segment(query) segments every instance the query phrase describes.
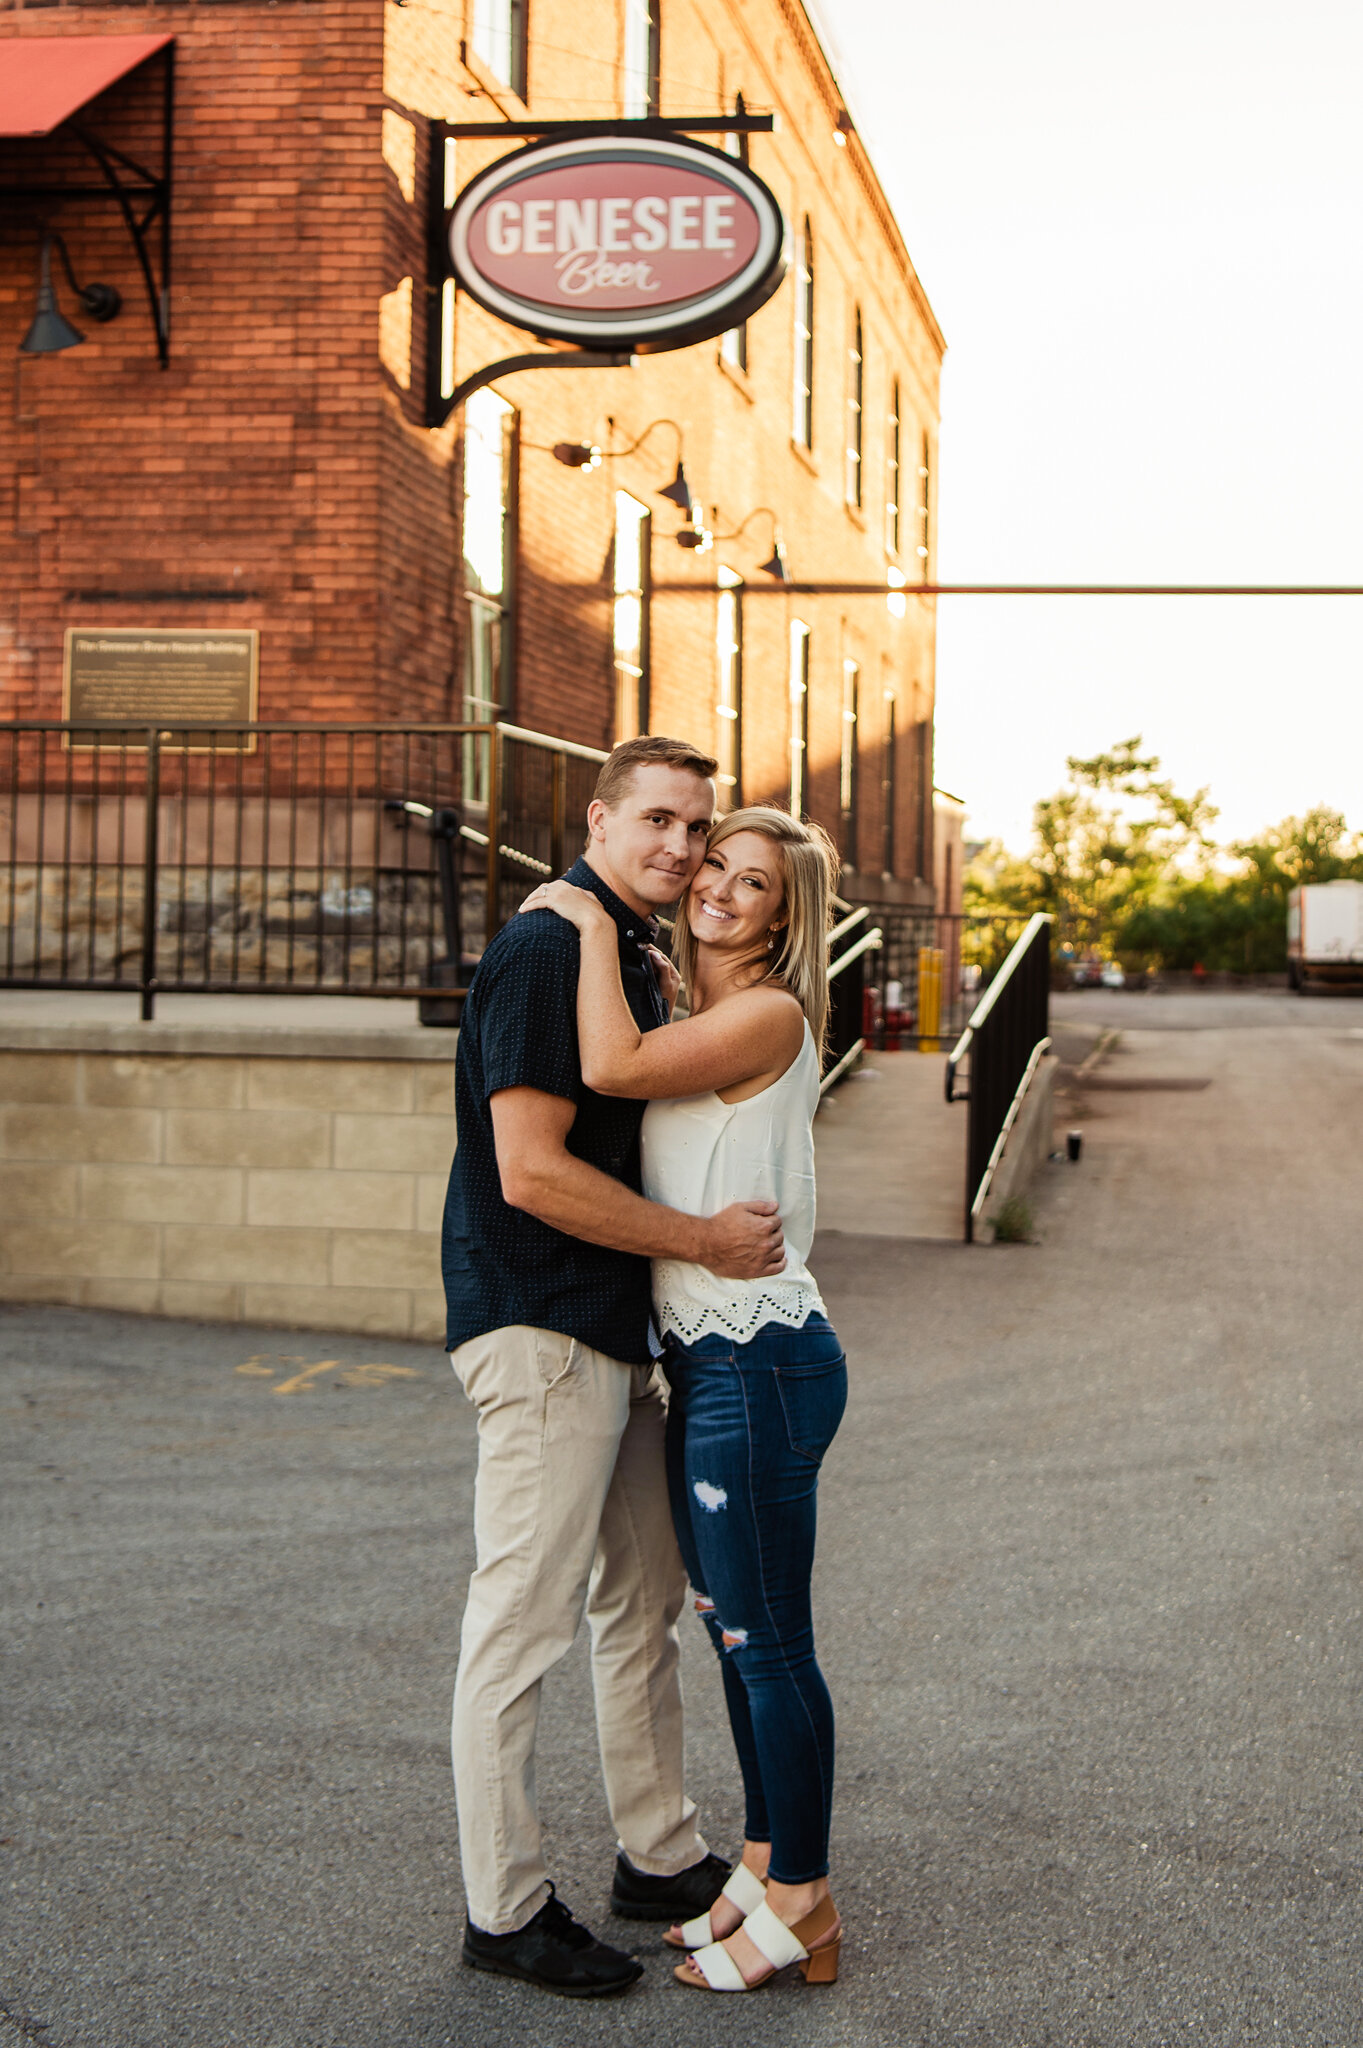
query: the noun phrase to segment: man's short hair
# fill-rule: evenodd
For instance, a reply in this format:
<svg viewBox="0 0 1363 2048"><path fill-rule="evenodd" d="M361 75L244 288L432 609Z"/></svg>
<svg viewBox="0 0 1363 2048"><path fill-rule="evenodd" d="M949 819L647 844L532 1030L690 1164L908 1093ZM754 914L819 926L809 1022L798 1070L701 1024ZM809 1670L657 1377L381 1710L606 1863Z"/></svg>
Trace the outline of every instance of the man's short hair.
<svg viewBox="0 0 1363 2048"><path fill-rule="evenodd" d="M716 775L718 761L689 743L662 736L643 735L617 745L601 768L592 799L612 808L625 799L637 768L648 765L662 765L690 772L704 780Z"/></svg>

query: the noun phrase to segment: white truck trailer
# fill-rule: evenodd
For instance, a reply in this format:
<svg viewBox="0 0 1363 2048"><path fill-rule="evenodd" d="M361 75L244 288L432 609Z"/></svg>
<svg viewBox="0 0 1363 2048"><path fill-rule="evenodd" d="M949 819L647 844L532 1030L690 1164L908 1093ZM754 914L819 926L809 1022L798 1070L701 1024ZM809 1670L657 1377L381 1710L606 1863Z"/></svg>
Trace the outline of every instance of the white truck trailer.
<svg viewBox="0 0 1363 2048"><path fill-rule="evenodd" d="M1339 878L1328 883L1303 885L1291 890L1288 899L1287 948L1289 985L1302 993L1309 983L1363 983L1363 882Z"/></svg>

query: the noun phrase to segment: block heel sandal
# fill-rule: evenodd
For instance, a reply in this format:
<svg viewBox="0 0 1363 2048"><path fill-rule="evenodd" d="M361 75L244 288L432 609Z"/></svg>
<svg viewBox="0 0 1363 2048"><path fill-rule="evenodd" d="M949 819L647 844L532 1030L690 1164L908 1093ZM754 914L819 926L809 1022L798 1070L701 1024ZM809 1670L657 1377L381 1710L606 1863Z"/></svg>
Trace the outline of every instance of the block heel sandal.
<svg viewBox="0 0 1363 2048"><path fill-rule="evenodd" d="M766 1891L764 1882L747 1866L739 1861L733 1869L718 1896L729 1900L745 1918L765 1901ZM670 1931L663 1936L664 1943L670 1947L697 1950L713 1943L717 1940L711 1920L713 1908L681 1925L679 1938Z"/></svg>
<svg viewBox="0 0 1363 2048"><path fill-rule="evenodd" d="M693 1988L722 1992L747 1992L761 1987L793 1964L798 1964L807 1983L831 1983L837 1980L842 1930L840 1918L830 1895L794 1927L786 1927L765 1901L746 1916L742 1929L769 1967L752 1981L745 1979L726 1945L716 1942L697 1950L673 1971L678 1981Z"/></svg>

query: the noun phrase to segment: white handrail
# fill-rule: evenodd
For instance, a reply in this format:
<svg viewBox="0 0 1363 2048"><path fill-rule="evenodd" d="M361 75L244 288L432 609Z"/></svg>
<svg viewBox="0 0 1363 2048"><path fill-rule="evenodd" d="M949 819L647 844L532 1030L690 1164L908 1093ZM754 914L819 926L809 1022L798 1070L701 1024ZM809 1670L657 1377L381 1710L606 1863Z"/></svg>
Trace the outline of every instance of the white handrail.
<svg viewBox="0 0 1363 2048"><path fill-rule="evenodd" d="M870 912L868 906L862 906L831 928L827 936L827 941L830 946L845 933L866 918Z"/></svg>
<svg viewBox="0 0 1363 2048"><path fill-rule="evenodd" d="M607 752L499 721L494 728L499 735L602 764L609 758Z"/></svg>
<svg viewBox="0 0 1363 2048"><path fill-rule="evenodd" d="M883 933L877 928L864 936L828 967L828 980L832 980L856 959L871 950L879 950L883 944Z"/></svg>
<svg viewBox="0 0 1363 2048"><path fill-rule="evenodd" d="M970 1214L973 1221L979 1217L1010 1133L1037 1067L1053 1041L1048 1036L1041 1039L1034 1048L1011 1103L971 1206Z"/></svg>
<svg viewBox="0 0 1363 2048"><path fill-rule="evenodd" d="M838 1060L821 1081L819 1093L821 1099L849 1068L857 1057L865 1050L866 1042L864 1038L858 1038L845 1054Z"/></svg>

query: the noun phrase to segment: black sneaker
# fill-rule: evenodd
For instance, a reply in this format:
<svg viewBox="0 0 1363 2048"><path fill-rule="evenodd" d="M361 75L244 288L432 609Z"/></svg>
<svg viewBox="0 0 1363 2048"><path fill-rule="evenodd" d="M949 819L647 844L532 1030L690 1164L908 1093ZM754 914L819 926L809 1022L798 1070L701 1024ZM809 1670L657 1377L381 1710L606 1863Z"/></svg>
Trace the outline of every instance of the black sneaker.
<svg viewBox="0 0 1363 2048"><path fill-rule="evenodd" d="M731 1865L714 1853L672 1876L652 1876L637 1871L621 1851L616 1860L610 1910L617 1916L644 1921L684 1922L709 1910L719 1895L730 1873Z"/></svg>
<svg viewBox="0 0 1363 2048"><path fill-rule="evenodd" d="M643 1975L643 1963L598 1941L552 1893L550 1898L524 1927L508 1935L492 1935L467 1922L462 1952L464 1962L471 1967L522 1980L561 1995L585 1998L607 1996L625 1991Z"/></svg>

